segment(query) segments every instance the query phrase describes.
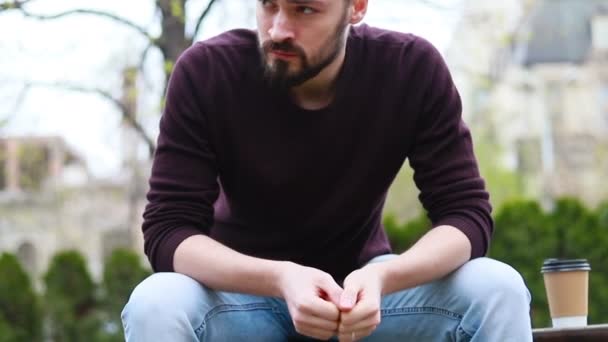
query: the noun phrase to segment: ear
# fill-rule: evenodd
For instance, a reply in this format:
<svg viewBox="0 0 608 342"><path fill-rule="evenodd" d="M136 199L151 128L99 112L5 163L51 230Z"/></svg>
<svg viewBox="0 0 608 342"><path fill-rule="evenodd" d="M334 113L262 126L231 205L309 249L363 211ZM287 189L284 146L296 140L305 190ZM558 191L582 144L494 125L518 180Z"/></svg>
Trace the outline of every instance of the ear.
<svg viewBox="0 0 608 342"><path fill-rule="evenodd" d="M357 24L362 21L367 11L368 4L368 0L351 0L352 2L350 6L351 6L351 10L352 10L349 23L353 25Z"/></svg>

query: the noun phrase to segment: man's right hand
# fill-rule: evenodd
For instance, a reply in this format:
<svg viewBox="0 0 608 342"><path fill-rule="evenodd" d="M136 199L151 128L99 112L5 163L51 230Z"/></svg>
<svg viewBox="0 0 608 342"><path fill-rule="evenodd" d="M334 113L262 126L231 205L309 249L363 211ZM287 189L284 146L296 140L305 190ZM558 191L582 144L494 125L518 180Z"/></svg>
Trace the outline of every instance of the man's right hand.
<svg viewBox="0 0 608 342"><path fill-rule="evenodd" d="M338 305L343 290L333 279L329 274L317 269L287 262L280 273L279 282L280 291L286 302L296 330L300 334L322 340L327 340L336 335L339 326L340 314Z"/></svg>

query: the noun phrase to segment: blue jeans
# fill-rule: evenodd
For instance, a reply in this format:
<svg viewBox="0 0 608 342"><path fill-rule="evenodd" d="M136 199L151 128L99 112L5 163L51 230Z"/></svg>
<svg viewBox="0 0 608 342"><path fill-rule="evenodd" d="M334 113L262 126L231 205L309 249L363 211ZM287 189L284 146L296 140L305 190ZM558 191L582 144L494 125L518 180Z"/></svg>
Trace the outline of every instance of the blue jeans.
<svg viewBox="0 0 608 342"><path fill-rule="evenodd" d="M531 296L518 272L508 265L489 258L481 258L472 260L440 280L384 296L381 307L382 322L373 333L362 341L514 341L519 342L532 341L531 324L529 312ZM267 342L297 340L312 340L298 334L294 328L285 301L281 299L217 291L212 290L184 275L176 273L155 273L136 287L122 313L122 318L127 342L174 341L178 342L213 341L262 341ZM395 255L386 255L375 258L370 262L381 262Z"/></svg>

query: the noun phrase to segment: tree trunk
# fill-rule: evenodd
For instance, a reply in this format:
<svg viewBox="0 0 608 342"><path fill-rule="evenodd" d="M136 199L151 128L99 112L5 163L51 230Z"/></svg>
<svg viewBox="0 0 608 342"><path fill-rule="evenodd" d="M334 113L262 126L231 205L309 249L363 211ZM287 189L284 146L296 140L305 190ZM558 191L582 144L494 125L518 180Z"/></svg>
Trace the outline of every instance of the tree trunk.
<svg viewBox="0 0 608 342"><path fill-rule="evenodd" d="M181 53L192 44L192 38L186 37L185 28L185 4L186 0L156 0L157 6L161 12L161 20L162 34L158 39L158 46L163 55L165 63L164 68L166 80L168 79L174 64Z"/></svg>

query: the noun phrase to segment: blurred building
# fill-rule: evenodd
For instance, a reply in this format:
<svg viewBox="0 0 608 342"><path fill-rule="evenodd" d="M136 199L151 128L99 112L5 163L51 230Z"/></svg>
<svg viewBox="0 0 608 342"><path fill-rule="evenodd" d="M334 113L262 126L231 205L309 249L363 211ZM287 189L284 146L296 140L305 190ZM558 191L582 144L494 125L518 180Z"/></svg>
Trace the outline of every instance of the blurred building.
<svg viewBox="0 0 608 342"><path fill-rule="evenodd" d="M30 273L36 276L36 283L40 285L40 277L46 270L53 255L59 251L67 249L76 249L84 255L94 278L100 279L103 268L103 261L115 248L122 247L141 249L139 233L140 220L138 215L143 205L143 195L139 187L126 176L124 180L105 181L95 180L91 178L83 161L59 137L14 137L0 139L0 252L10 252L16 254Z"/></svg>
<svg viewBox="0 0 608 342"><path fill-rule="evenodd" d="M486 22L465 17L448 56L455 71L455 79L461 83L466 115L477 130L485 131L487 139L501 147L503 153L499 163L523 176L523 195L541 199L549 205L554 197L567 195L579 197L592 206L608 198L608 188L602 183L608 174L608 0L547 0L507 1L502 3L502 9L491 8L482 1L467 1L469 13L475 14L474 18L485 18ZM461 35L471 42L469 46L464 45Z"/></svg>

